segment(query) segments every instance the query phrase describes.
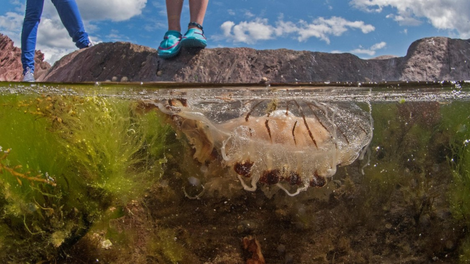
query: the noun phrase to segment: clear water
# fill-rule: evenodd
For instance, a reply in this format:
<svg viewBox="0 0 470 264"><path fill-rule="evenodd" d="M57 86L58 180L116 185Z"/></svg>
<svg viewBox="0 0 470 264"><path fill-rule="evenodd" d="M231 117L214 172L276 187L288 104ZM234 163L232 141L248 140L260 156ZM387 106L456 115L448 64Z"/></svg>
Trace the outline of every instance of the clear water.
<svg viewBox="0 0 470 264"><path fill-rule="evenodd" d="M227 86L207 85L195 87L187 84L38 84L0 83L0 258L1 262L114 263L425 263L432 262L451 263L470 261L470 146L470 84L466 82L442 82L438 83L396 83L362 84L337 83L282 86ZM288 109L305 120L309 118L324 128L327 143L291 152L292 143L275 148L257 138L236 151L237 162L231 163L220 154L230 155L226 135L234 136L226 122L241 117L260 118L263 114ZM292 197L278 186L279 178L259 178L254 183L257 188L244 188L240 182L247 179L237 174L234 165L248 158L265 171L296 171L309 186ZM310 184L324 165L335 169L322 188ZM344 136L349 130L354 137L362 131L371 137L364 148L352 148L354 139ZM357 117L364 115L370 122L372 131L357 126ZM335 108L346 104L358 106L354 112ZM291 175L284 188L297 188ZM269 132L271 143L277 132L271 125ZM309 105L318 105L322 110L305 111ZM310 139L317 138L312 122ZM263 102L255 112L253 102ZM349 150L353 159L342 159ZM300 173L313 167L318 172ZM294 101L305 107L295 109ZM274 126L274 113L268 121Z"/></svg>

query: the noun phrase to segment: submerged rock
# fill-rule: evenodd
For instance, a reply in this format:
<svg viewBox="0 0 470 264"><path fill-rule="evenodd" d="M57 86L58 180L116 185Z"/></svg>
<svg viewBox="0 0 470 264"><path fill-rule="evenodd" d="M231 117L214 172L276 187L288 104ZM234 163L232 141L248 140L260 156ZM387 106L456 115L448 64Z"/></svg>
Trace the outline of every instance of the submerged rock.
<svg viewBox="0 0 470 264"><path fill-rule="evenodd" d="M76 51L62 58L42 80L50 82L92 82L116 79L121 80L125 75L130 82L183 82L206 83L258 83L267 80L272 83L317 82L329 81L334 82L426 81L459 80L470 79L470 41L440 37L419 39L411 44L405 57L382 56L373 59L365 60L349 53L337 54L283 49L269 50L257 50L249 48L217 48L198 50L185 49L175 58L166 60L159 58L155 49L130 43L121 42L113 43L102 43L88 49Z"/></svg>

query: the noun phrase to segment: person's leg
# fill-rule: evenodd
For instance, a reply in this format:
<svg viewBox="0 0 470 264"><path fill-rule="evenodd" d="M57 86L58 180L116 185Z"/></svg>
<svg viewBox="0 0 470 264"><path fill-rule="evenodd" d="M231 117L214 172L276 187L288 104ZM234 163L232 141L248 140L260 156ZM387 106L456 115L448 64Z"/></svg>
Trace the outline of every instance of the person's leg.
<svg viewBox="0 0 470 264"><path fill-rule="evenodd" d="M203 23L208 4L209 0L189 0L190 10L190 22L195 22L201 25L203 25ZM195 26L190 24L189 28L198 28Z"/></svg>
<svg viewBox="0 0 470 264"><path fill-rule="evenodd" d="M165 33L163 41L160 44L158 48L158 53L159 57L166 58L170 58L175 56L179 53L181 46L180 44L182 36L180 32L181 32L180 20L183 3L183 0L166 0L167 15L168 23L168 31Z"/></svg>
<svg viewBox="0 0 470 264"><path fill-rule="evenodd" d="M57 10L61 20L75 44L79 49L89 47L90 43L89 36L85 30L78 7L75 0L52 0Z"/></svg>
<svg viewBox="0 0 470 264"><path fill-rule="evenodd" d="M207 7L208 3L208 0L189 0L190 8L190 22L188 25L188 30L183 37L181 42L183 46L193 48L203 48L207 46L206 38L204 35L203 27L202 26Z"/></svg>
<svg viewBox="0 0 470 264"><path fill-rule="evenodd" d="M36 44L37 34L38 27L43 9L44 0L28 0L26 4L25 18L24 19L21 37L21 59L23 67L23 73L25 76L28 71L34 74L34 61Z"/></svg>
<svg viewBox="0 0 470 264"><path fill-rule="evenodd" d="M183 4L183 0L166 0L166 4L168 24L168 30L171 31L176 31L181 32L180 20Z"/></svg>

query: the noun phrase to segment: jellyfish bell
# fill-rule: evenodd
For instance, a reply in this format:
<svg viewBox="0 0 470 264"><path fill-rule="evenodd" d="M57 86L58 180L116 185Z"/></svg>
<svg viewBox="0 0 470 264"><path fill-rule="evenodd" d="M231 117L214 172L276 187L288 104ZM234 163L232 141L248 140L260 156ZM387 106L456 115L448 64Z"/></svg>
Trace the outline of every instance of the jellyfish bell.
<svg viewBox="0 0 470 264"><path fill-rule="evenodd" d="M228 172L232 177L238 179L245 190L254 191L260 187L267 188L278 187L292 197L312 187L324 187L336 172L338 166L345 166L354 162L369 144L372 138L372 120L370 112L363 109L351 102L322 102L304 99L271 99L252 99L227 107L214 106L218 104L228 104L224 101L208 103L196 100L180 99L161 100L156 102L146 102L170 117L176 128L183 133L194 150L194 158L202 163L220 162L229 167Z"/></svg>

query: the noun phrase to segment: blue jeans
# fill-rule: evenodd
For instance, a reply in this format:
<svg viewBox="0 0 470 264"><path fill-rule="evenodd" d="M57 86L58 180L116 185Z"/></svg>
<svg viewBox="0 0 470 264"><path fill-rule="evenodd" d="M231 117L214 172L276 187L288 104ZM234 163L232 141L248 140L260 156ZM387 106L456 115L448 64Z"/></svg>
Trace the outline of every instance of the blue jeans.
<svg viewBox="0 0 470 264"><path fill-rule="evenodd" d="M21 47L22 53L21 58L23 66L23 74L29 69L32 72L34 72L34 58L36 46L37 33L38 27L43 10L44 0L27 0L26 7L25 16L23 24L21 39ZM85 31L83 23L75 0L52 0L52 1L56 8L63 24L67 30L70 36L78 48L83 48L88 47L89 41L88 35Z"/></svg>

